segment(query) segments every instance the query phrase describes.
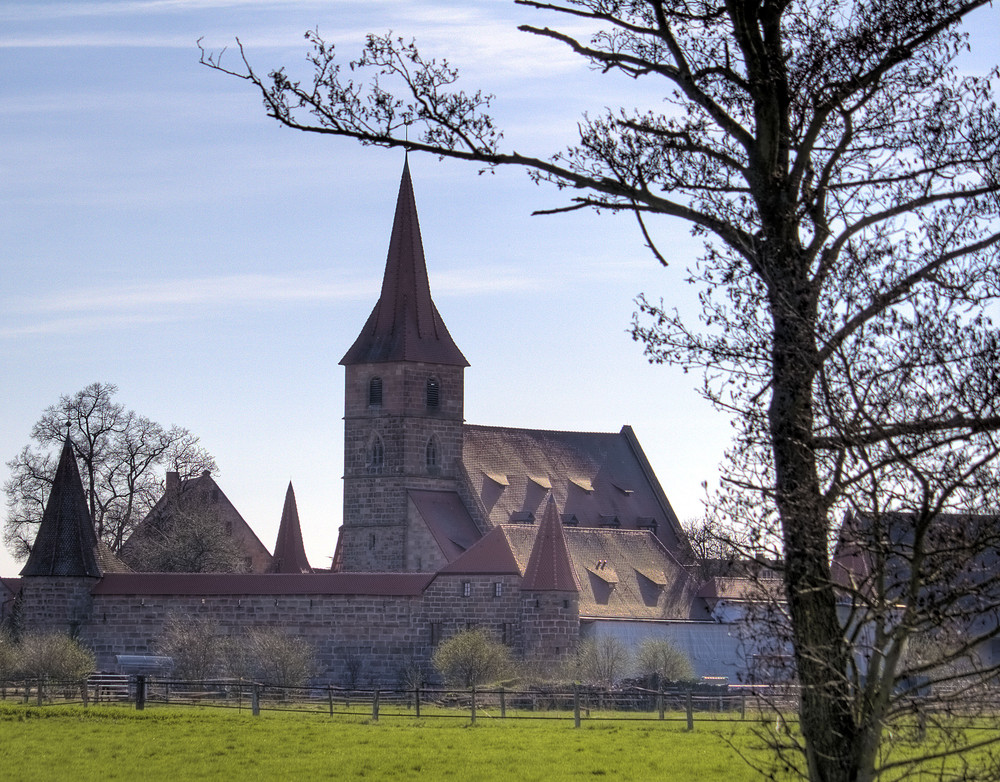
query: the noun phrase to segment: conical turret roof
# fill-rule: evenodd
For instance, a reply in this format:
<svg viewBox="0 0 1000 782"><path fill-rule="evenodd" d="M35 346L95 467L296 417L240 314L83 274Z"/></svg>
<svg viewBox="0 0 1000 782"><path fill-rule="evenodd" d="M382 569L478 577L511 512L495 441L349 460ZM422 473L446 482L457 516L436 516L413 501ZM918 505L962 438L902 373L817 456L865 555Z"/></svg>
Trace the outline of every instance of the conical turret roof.
<svg viewBox="0 0 1000 782"><path fill-rule="evenodd" d="M67 436L36 538L25 566L21 572L22 576L75 576L102 577L97 554L98 543L70 438Z"/></svg>
<svg viewBox="0 0 1000 782"><path fill-rule="evenodd" d="M407 160L403 170L380 297L357 339L341 361L342 365L404 361L423 362L468 367L468 362L453 341L431 297L411 179Z"/></svg>
<svg viewBox="0 0 1000 782"><path fill-rule="evenodd" d="M292 483L290 481L287 490L270 572L277 573L311 573L312 571L306 556Z"/></svg>
<svg viewBox="0 0 1000 782"><path fill-rule="evenodd" d="M546 506L525 570L521 585L521 591L553 591L580 592L581 588L575 572L565 540L561 523L554 498L550 497Z"/></svg>

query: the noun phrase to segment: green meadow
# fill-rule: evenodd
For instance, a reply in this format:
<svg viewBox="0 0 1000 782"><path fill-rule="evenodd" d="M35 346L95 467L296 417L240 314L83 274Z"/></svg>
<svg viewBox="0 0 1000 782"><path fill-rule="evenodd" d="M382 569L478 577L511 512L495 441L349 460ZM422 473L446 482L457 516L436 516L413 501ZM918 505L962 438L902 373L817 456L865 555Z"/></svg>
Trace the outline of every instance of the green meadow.
<svg viewBox="0 0 1000 782"><path fill-rule="evenodd" d="M739 754L753 751L752 721L701 722L689 733L683 721L587 721L577 730L571 720L518 720L480 719L472 726L468 719L401 718L385 715L376 723L364 718L266 711L257 717L236 710L158 706L139 712L128 706L34 706L0 702L0 777L9 782L62 779L151 781L162 780L240 779L505 780L575 780L587 778L622 780L723 780L730 782L759 779Z"/></svg>

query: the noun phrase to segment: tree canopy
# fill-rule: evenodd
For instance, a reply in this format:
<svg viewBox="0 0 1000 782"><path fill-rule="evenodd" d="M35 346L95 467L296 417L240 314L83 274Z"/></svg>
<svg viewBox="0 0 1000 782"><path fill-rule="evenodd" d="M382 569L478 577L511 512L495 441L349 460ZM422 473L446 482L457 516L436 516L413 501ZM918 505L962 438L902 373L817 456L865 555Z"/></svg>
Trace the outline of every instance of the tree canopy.
<svg viewBox="0 0 1000 782"><path fill-rule="evenodd" d="M705 241L705 254L688 270L701 302L701 322L684 321L668 303L641 296L633 331L650 359L704 369L703 393L738 425L724 468L720 510L762 548L774 542L781 560L795 669L801 688L800 713L806 771L813 780L867 779L926 757L889 758L883 732L902 712L899 684L914 672L904 653L911 638L953 620L963 631L962 644L925 644L961 655L994 638L997 625L972 621L1000 609L997 578L979 578L975 612L961 599L936 600L930 614L924 584L995 545L991 524L947 547L953 536L928 534L942 514L997 508L1000 344L987 310L999 293L1000 118L994 98L996 73L962 74L955 62L967 43L961 24L989 0L515 0L543 15L547 23L518 28L567 48L601 74L623 74L648 90L655 109L618 106L580 120L578 136L560 153L536 156L509 150L489 111L491 96L457 89L457 70L392 35L369 35L361 56L342 67L333 44L310 32L312 80L296 81L282 68L260 76L243 49L234 69L203 50L203 63L252 83L270 116L292 128L495 166L516 165L568 194L559 211L592 208L633 213L644 241L661 264L671 259L655 242L654 218L680 219ZM877 557L866 582L837 580L829 563L839 521L847 511L906 519L905 576L888 601L881 575L892 557ZM995 674L995 662L978 658L959 693ZM867 544L883 540L896 523L868 525ZM974 580L941 579L951 589Z"/></svg>
<svg viewBox="0 0 1000 782"><path fill-rule="evenodd" d="M4 540L14 555L22 559L27 557L43 513L58 461L58 451L68 435L72 441L97 535L113 552L118 552L135 527L145 516L163 493L165 471L177 471L183 479L217 469L214 459L199 443L199 439L188 430L177 425L166 428L116 401L117 387L109 383L93 383L75 394L62 396L58 403L47 407L31 432L31 441L8 465L12 475L4 485L7 502L7 517L4 529Z"/></svg>

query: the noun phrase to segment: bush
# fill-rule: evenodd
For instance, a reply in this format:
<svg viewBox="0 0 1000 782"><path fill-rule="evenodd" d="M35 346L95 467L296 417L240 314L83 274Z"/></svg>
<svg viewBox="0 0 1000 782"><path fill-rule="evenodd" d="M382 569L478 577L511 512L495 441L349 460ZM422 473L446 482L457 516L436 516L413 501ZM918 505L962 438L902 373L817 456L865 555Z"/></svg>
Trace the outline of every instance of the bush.
<svg viewBox="0 0 1000 782"><path fill-rule="evenodd" d="M589 684L610 688L627 675L631 661L631 655L626 645L614 636L600 636L583 641L580 645L577 654L577 664L580 679Z"/></svg>
<svg viewBox="0 0 1000 782"><path fill-rule="evenodd" d="M202 681L218 674L220 670L222 659L222 648L221 639L215 634L215 624L208 619L174 616L168 618L163 631L156 645L158 653L172 658L174 666L173 675L180 679Z"/></svg>
<svg viewBox="0 0 1000 782"><path fill-rule="evenodd" d="M483 629L478 628L463 631L442 642L434 654L432 661L434 666L441 674L447 683L453 686L470 687L496 681L505 677L511 669L510 650L503 644L495 640Z"/></svg>
<svg viewBox="0 0 1000 782"><path fill-rule="evenodd" d="M18 672L27 677L39 679L44 678L66 681L83 679L95 670L95 659L93 654L67 635L53 632L47 633L32 633L24 635L16 647L15 665Z"/></svg>
<svg viewBox="0 0 1000 782"><path fill-rule="evenodd" d="M245 658L252 678L263 683L287 687L303 686L313 673L315 666L315 657L313 648L303 639L290 636L279 630L266 627L256 627L250 629L244 636L231 639L235 644L242 645L245 650ZM235 671L230 670L230 675L235 675Z"/></svg>
<svg viewBox="0 0 1000 782"><path fill-rule="evenodd" d="M12 638L11 634L4 629L0 627L0 683L7 681L13 676L16 666L17 654L17 650Z"/></svg>
<svg viewBox="0 0 1000 782"><path fill-rule="evenodd" d="M694 670L691 662L685 653L668 640L648 638L641 643L636 659L636 666L638 673L648 678L653 687L664 681L682 681L694 679Z"/></svg>

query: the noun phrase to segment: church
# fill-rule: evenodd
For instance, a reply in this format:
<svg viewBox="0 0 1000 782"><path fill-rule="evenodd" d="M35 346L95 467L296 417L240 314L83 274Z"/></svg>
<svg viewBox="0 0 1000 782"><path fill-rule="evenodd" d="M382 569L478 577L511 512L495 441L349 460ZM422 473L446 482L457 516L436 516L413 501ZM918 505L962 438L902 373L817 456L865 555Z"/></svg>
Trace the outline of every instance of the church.
<svg viewBox="0 0 1000 782"><path fill-rule="evenodd" d="M719 619L740 590L723 578L702 582L686 537L631 427L608 433L551 431L466 424L464 417L464 371L468 364L432 300L408 164L404 164L380 295L365 325L340 362L345 369L344 509L331 570L312 569L304 552L293 490L289 484L274 552L269 552L208 473L187 482L168 472L165 493L137 533L193 506L211 507L246 554L247 574L130 572L97 542L70 442L66 442L36 542L19 579L4 579L0 596L17 605L23 628L70 631L96 653L99 670L115 670L117 656L155 654L159 637L169 619L209 618L221 634L235 634L255 625L276 626L311 643L318 661L317 684L341 683L360 660L364 682L392 684L406 666L429 666L435 645L455 632L472 626L485 628L523 659L557 662L571 657L582 637L613 635L633 645L646 637L667 637L686 650L698 675L735 677L741 668L738 641L730 623Z"/></svg>

